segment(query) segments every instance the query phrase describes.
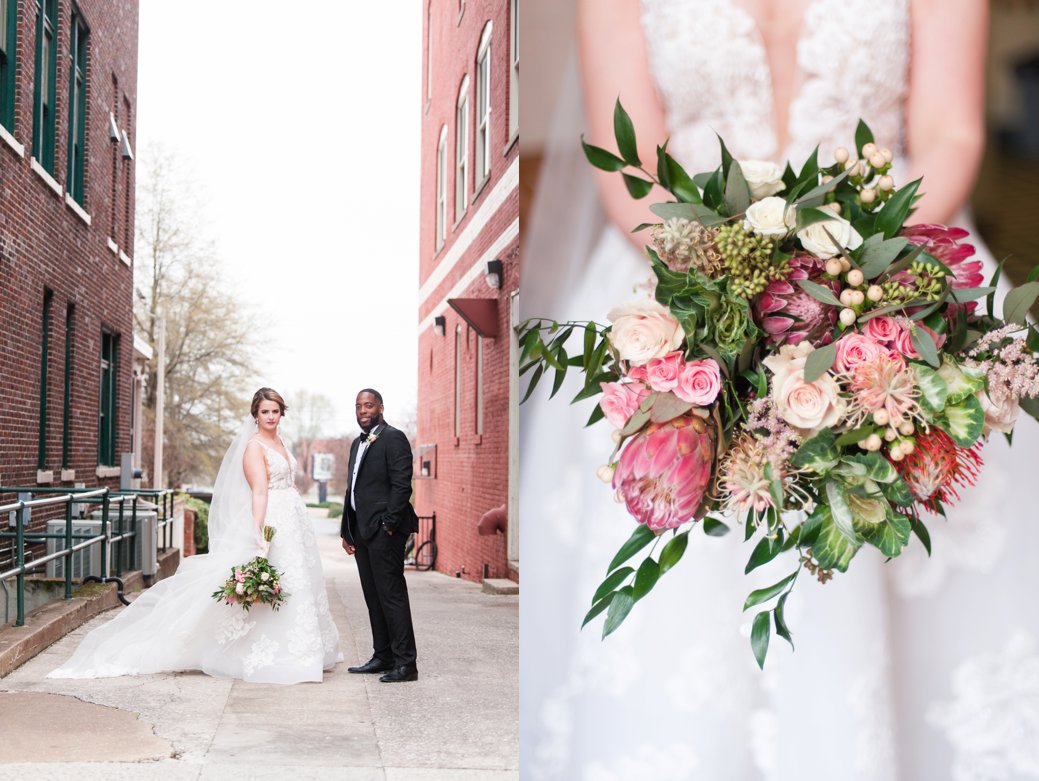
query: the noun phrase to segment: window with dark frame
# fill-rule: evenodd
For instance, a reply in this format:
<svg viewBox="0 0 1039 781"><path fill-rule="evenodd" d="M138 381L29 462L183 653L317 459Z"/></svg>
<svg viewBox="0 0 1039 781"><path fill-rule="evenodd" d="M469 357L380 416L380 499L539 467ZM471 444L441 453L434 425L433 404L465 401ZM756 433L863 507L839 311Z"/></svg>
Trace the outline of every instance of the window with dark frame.
<svg viewBox="0 0 1039 781"><path fill-rule="evenodd" d="M0 124L13 134L14 128L15 81L17 42L17 12L18 0L0 0Z"/></svg>
<svg viewBox="0 0 1039 781"><path fill-rule="evenodd" d="M98 466L114 466L116 458L116 403L117 351L118 339L116 335L103 330L100 361L100 390L98 448Z"/></svg>
<svg viewBox="0 0 1039 781"><path fill-rule="evenodd" d="M62 465L63 470L70 468L71 458L71 394L73 369L74 311L74 304L68 304L66 311L65 336L64 384L63 405Z"/></svg>
<svg viewBox="0 0 1039 781"><path fill-rule="evenodd" d="M37 0L36 64L34 74L34 106L32 155L47 172L53 175L55 163L55 103L57 48L57 0Z"/></svg>
<svg viewBox="0 0 1039 781"><path fill-rule="evenodd" d="M84 191L85 123L86 113L88 32L77 9L74 8L70 28L70 82L69 89L68 154L66 187L73 200L84 206Z"/></svg>
<svg viewBox="0 0 1039 781"><path fill-rule="evenodd" d="M45 470L47 461L46 447L47 443L47 423L48 383L50 319L53 295L51 290L45 288L44 292L41 329L41 348L40 371L39 406L38 470Z"/></svg>

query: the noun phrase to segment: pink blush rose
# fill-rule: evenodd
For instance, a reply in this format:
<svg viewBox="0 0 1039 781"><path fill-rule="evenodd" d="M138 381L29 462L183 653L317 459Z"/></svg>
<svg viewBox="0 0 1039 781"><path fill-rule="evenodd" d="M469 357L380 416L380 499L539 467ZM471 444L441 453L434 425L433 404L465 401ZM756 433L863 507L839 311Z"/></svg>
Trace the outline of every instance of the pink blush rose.
<svg viewBox="0 0 1039 781"><path fill-rule="evenodd" d="M887 355L889 350L867 335L856 333L850 333L839 339L837 343L836 364L838 371L846 373L851 372L858 364L872 362L882 355Z"/></svg>
<svg viewBox="0 0 1039 781"><path fill-rule="evenodd" d="M862 330L863 335L887 346L896 338L901 330L895 318L888 316L877 316L866 322Z"/></svg>
<svg viewBox="0 0 1039 781"><path fill-rule="evenodd" d="M662 358L652 359L646 366L646 379L650 388L658 392L665 392L673 390L677 386L679 379L679 373L683 365L683 356L681 351L675 351Z"/></svg>
<svg viewBox="0 0 1039 781"><path fill-rule="evenodd" d="M845 412L846 403L840 396L840 388L830 375L826 374L811 383L805 382L803 368L774 376L772 394L781 418L794 427L807 434L814 433L837 424Z"/></svg>
<svg viewBox="0 0 1039 781"><path fill-rule="evenodd" d="M643 384L638 382L624 383L617 382L609 383L600 383L603 393L599 403L608 421L617 428L623 428L639 405L649 392Z"/></svg>
<svg viewBox="0 0 1039 781"><path fill-rule="evenodd" d="M894 340L892 346L898 353L908 358L919 360L920 356L912 342L911 331L912 326L907 322L898 322L899 331ZM934 341L936 347L941 348L945 340L945 336L938 334L928 327L918 323L914 326L920 328L929 333Z"/></svg>
<svg viewBox="0 0 1039 781"><path fill-rule="evenodd" d="M677 384L673 391L678 398L686 402L692 403L699 407L707 407L715 401L721 389L721 380L719 366L713 359L703 359L688 362L683 365L679 374Z"/></svg>

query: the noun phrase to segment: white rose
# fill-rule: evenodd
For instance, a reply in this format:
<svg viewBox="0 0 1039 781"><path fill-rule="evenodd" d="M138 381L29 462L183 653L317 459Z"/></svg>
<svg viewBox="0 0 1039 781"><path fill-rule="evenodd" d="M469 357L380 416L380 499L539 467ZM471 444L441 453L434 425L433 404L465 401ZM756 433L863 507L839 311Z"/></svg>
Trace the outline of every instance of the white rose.
<svg viewBox="0 0 1039 781"><path fill-rule="evenodd" d="M831 219L814 223L797 232L797 236L805 250L822 259L829 259L839 254L838 250L834 245L834 239L842 247L849 250L858 248L863 242L862 236L857 232L847 220L835 214ZM822 207L822 211L831 211L825 207Z"/></svg>
<svg viewBox="0 0 1039 781"><path fill-rule="evenodd" d="M785 189L785 185L782 180L783 168L777 164L769 161L747 160L749 161L739 161L740 168L750 188L752 199L759 200L775 194Z"/></svg>
<svg viewBox="0 0 1039 781"><path fill-rule="evenodd" d="M782 198L777 196L769 196L751 204L746 212L745 227L760 235L767 236L786 236L796 225L796 210Z"/></svg>
<svg viewBox="0 0 1039 781"><path fill-rule="evenodd" d="M665 307L653 299L615 308L608 313L608 319L614 324L608 338L621 359L635 366L642 365L655 358L660 358L677 349L684 342L685 334L680 324Z"/></svg>
<svg viewBox="0 0 1039 781"><path fill-rule="evenodd" d="M245 585L242 583L236 583L235 590L236 594L240 595L244 594L245 589Z"/></svg>
<svg viewBox="0 0 1039 781"><path fill-rule="evenodd" d="M1005 434L1011 433L1016 423L1020 410L1018 401L1012 397L1007 396L997 405L983 389L976 394L980 402L985 415L985 433L988 434L990 430L995 430Z"/></svg>
<svg viewBox="0 0 1039 781"><path fill-rule="evenodd" d="M267 573L266 571L261 573L260 577L261 581L265 582L269 580L270 576L268 572Z"/></svg>
<svg viewBox="0 0 1039 781"><path fill-rule="evenodd" d="M804 370L807 356L816 349L806 342L802 342L795 346L784 345L779 352L764 359L763 363L773 373L772 396L781 418L807 435L835 425L841 419L846 409L846 402L841 398L839 386L829 374L825 374L810 384L805 381Z"/></svg>

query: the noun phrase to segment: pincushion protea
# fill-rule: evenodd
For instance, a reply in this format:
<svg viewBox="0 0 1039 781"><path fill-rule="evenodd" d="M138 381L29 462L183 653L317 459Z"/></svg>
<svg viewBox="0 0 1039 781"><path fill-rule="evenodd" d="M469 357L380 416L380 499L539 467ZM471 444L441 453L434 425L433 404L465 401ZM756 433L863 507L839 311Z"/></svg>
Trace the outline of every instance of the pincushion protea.
<svg viewBox="0 0 1039 781"><path fill-rule="evenodd" d="M676 527L694 518L701 505L710 481L715 458L716 433L712 425L692 412L664 423L652 423L629 442L622 452L613 479L613 486L633 517L656 532Z"/></svg>
<svg viewBox="0 0 1039 781"><path fill-rule="evenodd" d="M837 309L821 302L809 295L796 283L800 280L808 280L827 287L837 296L841 287L836 281L827 279L823 276L825 269L824 261L810 255L799 255L789 260L789 271L784 279L772 281L756 299L753 306L755 318L758 324L768 335L769 343L776 346L787 344L795 345L807 338L813 346L821 346L832 342L832 330L837 320Z"/></svg>
<svg viewBox="0 0 1039 781"><path fill-rule="evenodd" d="M891 462L905 481L915 499L933 513L940 513L940 506L953 503L959 500L958 487L974 485L982 465L980 454L981 441L969 448L962 448L956 445L947 433L936 427L932 427L927 431L916 434L914 451L899 462Z"/></svg>

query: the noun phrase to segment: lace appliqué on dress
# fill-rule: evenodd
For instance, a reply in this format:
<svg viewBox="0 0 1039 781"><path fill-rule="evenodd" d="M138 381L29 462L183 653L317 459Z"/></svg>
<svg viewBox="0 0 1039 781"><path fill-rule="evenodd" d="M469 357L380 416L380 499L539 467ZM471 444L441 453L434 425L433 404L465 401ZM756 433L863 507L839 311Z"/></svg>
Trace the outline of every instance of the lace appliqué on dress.
<svg viewBox="0 0 1039 781"><path fill-rule="evenodd" d="M242 638L256 625L256 621L248 621L248 614L243 610L238 609L227 613L220 627L217 637L218 644L224 645Z"/></svg>
<svg viewBox="0 0 1039 781"><path fill-rule="evenodd" d="M953 701L932 704L927 716L928 722L944 733L954 753L952 767L953 781L990 781L1019 777L1039 779L1039 648L1034 637L1023 630L1013 636L1003 649L970 657L959 665L952 676Z"/></svg>
<svg viewBox="0 0 1039 781"><path fill-rule="evenodd" d="M260 639L252 644L250 653L243 659L243 669L246 675L251 675L261 668L270 666L274 664L275 654L280 647L279 643L266 635L263 635Z"/></svg>

